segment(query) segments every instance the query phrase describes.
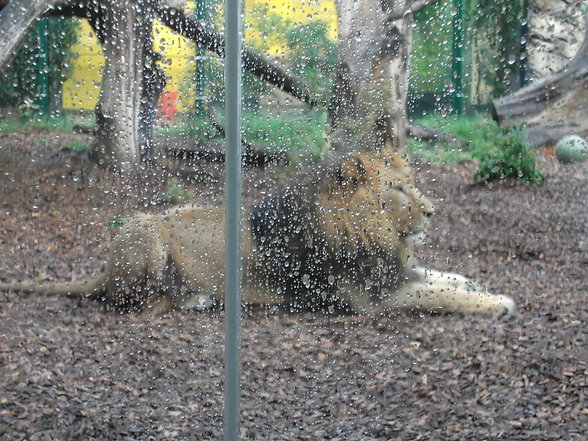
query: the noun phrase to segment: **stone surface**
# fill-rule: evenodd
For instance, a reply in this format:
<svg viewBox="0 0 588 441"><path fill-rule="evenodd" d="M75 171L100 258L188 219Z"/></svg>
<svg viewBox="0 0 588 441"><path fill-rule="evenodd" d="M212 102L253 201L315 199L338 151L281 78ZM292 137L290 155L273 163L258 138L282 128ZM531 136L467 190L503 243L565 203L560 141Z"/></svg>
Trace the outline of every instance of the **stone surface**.
<svg viewBox="0 0 588 441"><path fill-rule="evenodd" d="M582 138L576 135L568 135L560 139L556 145L555 152L558 160L563 163L582 162L588 159L588 143Z"/></svg>
<svg viewBox="0 0 588 441"><path fill-rule="evenodd" d="M585 25L579 6L581 2L573 0L536 0L531 2L529 13L528 56L529 79L535 79L551 75L562 70L565 66L575 55L583 40Z"/></svg>

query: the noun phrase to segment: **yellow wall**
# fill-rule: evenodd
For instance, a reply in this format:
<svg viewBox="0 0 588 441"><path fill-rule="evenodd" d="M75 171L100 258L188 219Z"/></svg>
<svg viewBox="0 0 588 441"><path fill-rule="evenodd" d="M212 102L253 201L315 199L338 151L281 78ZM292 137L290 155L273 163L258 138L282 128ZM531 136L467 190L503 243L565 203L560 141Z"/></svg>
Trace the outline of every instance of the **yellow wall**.
<svg viewBox="0 0 588 441"><path fill-rule="evenodd" d="M68 109L82 109L87 110L94 109L98 101L101 79L101 73L104 63L104 59L100 45L96 36L87 20L84 19L80 22L78 43L72 49L72 53L75 55L72 61L72 72L69 78L64 82L62 90L63 94L62 101L63 108Z"/></svg>
<svg viewBox="0 0 588 441"><path fill-rule="evenodd" d="M93 110L98 102L100 90L102 68L104 64L104 59L98 39L88 22L84 19L80 22L79 40L72 51L75 55L72 61L72 72L69 78L63 83L63 99L62 104L64 109L81 110ZM173 91L180 91L177 111L188 111L192 105L194 94L193 90L190 86L194 73L195 45L187 39L178 35L165 26L155 22L154 29L154 49L164 57L160 64L167 78L166 90Z"/></svg>
<svg viewBox="0 0 588 441"><path fill-rule="evenodd" d="M262 48L271 55L280 56L287 50L284 37L278 32L264 34L264 30L259 28L259 21L267 18L268 14L275 14L292 26L311 21L320 20L327 24L331 38L335 40L337 36L337 19L334 0L246 0L245 31L245 41L253 47Z"/></svg>
<svg viewBox="0 0 588 441"><path fill-rule="evenodd" d="M336 38L337 26L334 0L246 0L245 31L246 44L258 48L262 48L272 55L279 55L285 52L285 43L281 35L271 34L264 38L264 33L256 29L263 13L276 14L293 25L320 18L328 24L332 39ZM78 43L73 47L73 53L77 55L72 61L72 73L63 86L63 108L75 110L93 110L97 104L100 91L101 75L104 59L98 39L86 19L81 20ZM195 66L196 47L192 42L156 22L154 28L154 49L164 57L160 64L167 77L166 91L178 92L177 112L191 111L194 106L194 91L193 82ZM186 2L186 11L194 11L194 2Z"/></svg>

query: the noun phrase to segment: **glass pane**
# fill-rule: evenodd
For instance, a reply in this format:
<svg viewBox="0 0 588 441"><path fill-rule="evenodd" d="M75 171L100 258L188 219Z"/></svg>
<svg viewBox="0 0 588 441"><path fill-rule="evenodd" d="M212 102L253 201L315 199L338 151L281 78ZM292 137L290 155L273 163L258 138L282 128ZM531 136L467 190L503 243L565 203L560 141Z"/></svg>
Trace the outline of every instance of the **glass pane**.
<svg viewBox="0 0 588 441"><path fill-rule="evenodd" d="M586 371L585 306L588 209L585 202L587 155L585 11L574 2L443 0L411 12L409 1L253 1L245 3L243 102L242 363L241 439L562 439L584 439ZM126 1L103 3L100 20L47 17L28 27L31 10L12 0L0 13L11 14L4 36L27 30L23 45L0 76L0 439L205 440L223 437L224 337L224 117L223 6L218 1L170 2L156 9L130 10Z"/></svg>

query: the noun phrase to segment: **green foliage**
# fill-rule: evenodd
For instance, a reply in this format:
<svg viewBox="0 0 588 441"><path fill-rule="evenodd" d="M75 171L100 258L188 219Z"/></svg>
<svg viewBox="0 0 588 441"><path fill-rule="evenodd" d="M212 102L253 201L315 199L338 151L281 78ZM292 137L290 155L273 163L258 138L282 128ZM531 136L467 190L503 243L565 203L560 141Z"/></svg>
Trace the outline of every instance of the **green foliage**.
<svg viewBox="0 0 588 441"><path fill-rule="evenodd" d="M441 1L425 8L415 14L415 20L417 25L414 29L413 38L413 44L410 59L410 86L412 90L420 92L432 92L441 91L451 79L452 39L452 0L448 1Z"/></svg>
<svg viewBox="0 0 588 441"><path fill-rule="evenodd" d="M333 79L338 52L336 43L329 39L327 25L322 21L317 20L291 27L286 33L286 39L289 50L287 62L293 73L305 79L314 93L318 95L323 102L328 102L334 85Z"/></svg>
<svg viewBox="0 0 588 441"><path fill-rule="evenodd" d="M183 204L189 202L194 199L194 195L192 191L188 190L184 184L180 180L176 178L171 178L166 184L163 197L163 200L170 203L174 205L178 205Z"/></svg>
<svg viewBox="0 0 588 441"><path fill-rule="evenodd" d="M300 111L290 111L286 114L284 113L266 114L254 112L244 112L243 118L244 122L244 137L253 144L262 145L279 150L286 150L290 161L296 164L309 162L319 158L324 152L326 145L325 134L328 129L326 112L314 110L312 111L302 110Z"/></svg>
<svg viewBox="0 0 588 441"><path fill-rule="evenodd" d="M475 155L485 156L494 153L502 138L502 132L495 122L489 118L479 115L465 117L443 116L438 114L417 120L418 124L456 136L455 142L447 143L431 143L409 139L409 152L420 156L428 162L446 164L454 164L458 162L474 160Z"/></svg>
<svg viewBox="0 0 588 441"><path fill-rule="evenodd" d="M37 27L27 35L24 43L9 66L0 73L0 102L7 107L19 107L24 106L24 117L31 118L37 116L44 87L39 84L39 64L43 55L41 49L41 36ZM77 23L73 20L65 18L52 18L43 19L47 21L47 30L44 36L47 40L47 51L46 55L47 63L47 85L52 96L59 96L60 87L70 70L69 61L72 56L70 49L77 40Z"/></svg>
<svg viewBox="0 0 588 441"><path fill-rule="evenodd" d="M74 124L70 119L61 117L57 118L52 118L39 120L35 119L25 120L24 117L19 121L4 121L0 122L0 133L12 133L20 131L29 131L27 130L54 132L55 131L65 133L72 133Z"/></svg>
<svg viewBox="0 0 588 441"><path fill-rule="evenodd" d="M77 140L75 140L61 147L62 150L66 150L73 151L78 153L82 153L86 151L87 150L87 146L82 142Z"/></svg>
<svg viewBox="0 0 588 441"><path fill-rule="evenodd" d="M24 121L31 121L38 114L40 110L40 106L34 101L28 97L25 97L22 104L21 103L18 107L21 112L21 119Z"/></svg>
<svg viewBox="0 0 588 441"><path fill-rule="evenodd" d="M156 136L173 137L188 137L196 140L201 144L206 144L209 140L217 138L220 139L218 131L213 127L208 118L200 117L197 115L184 124L177 124L167 127L156 127Z"/></svg>
<svg viewBox="0 0 588 441"><path fill-rule="evenodd" d="M269 5L264 3L260 3L254 7L246 25L246 40L247 44L252 44L255 50L262 53L269 53L273 46L283 46L284 40L284 36L292 26L291 21L283 19L280 15L275 12L271 11ZM274 87L246 71L243 74L243 93L244 97L254 97L267 92ZM279 54L272 53L269 55L274 56ZM281 58L280 62L285 61Z"/></svg>
<svg viewBox="0 0 588 441"><path fill-rule="evenodd" d="M479 163L479 168L474 177L486 181L499 180L511 177L524 181L535 183L544 183L544 174L536 168L536 158L534 154L526 143L524 132L520 129L513 129L505 132L502 142L498 147L495 154L482 156L478 155Z"/></svg>
<svg viewBox="0 0 588 441"><path fill-rule="evenodd" d="M107 226L108 229L112 229L117 228L125 224L128 221L124 217L119 215L115 215L108 221Z"/></svg>
<svg viewBox="0 0 588 441"><path fill-rule="evenodd" d="M417 156L427 163L446 165L450 165L465 161L471 160L472 158L470 153L465 151L458 145L453 143L449 144L433 144L428 142L409 138L407 150L410 156Z"/></svg>
<svg viewBox="0 0 588 441"><path fill-rule="evenodd" d="M264 52L268 52L272 46L279 45L283 36L286 31L292 24L290 20L282 18L279 14L271 10L269 5L265 3L259 3L254 6L251 11L245 24L245 35L247 44L252 45L257 49Z"/></svg>
<svg viewBox="0 0 588 441"><path fill-rule="evenodd" d="M299 24L295 24L272 11L268 4L259 4L254 8L248 23L252 38L248 39L258 51L268 53L272 56L278 55L280 63L285 66L294 74L304 78L318 98L326 101L330 96L333 85L333 76L336 64L337 54L337 44L328 37L328 25L322 20L313 20ZM245 72L243 79L245 95L259 94L269 91L273 87ZM278 47L286 48L285 53L279 54L274 53Z"/></svg>
<svg viewBox="0 0 588 441"><path fill-rule="evenodd" d="M475 161L479 163L479 169L474 178L488 181L513 177L525 181L540 183L544 181L544 176L536 167L535 156L530 147L526 144L525 133L520 129L502 129L490 118L479 115L468 117L443 117L436 115L419 120L418 123L456 136L456 141L452 143L434 144L409 140L409 153L420 156L426 161L436 163L451 164L462 161Z"/></svg>
<svg viewBox="0 0 588 441"><path fill-rule="evenodd" d="M321 157L326 147L325 134L328 130L326 110L311 110L291 109L287 112L264 113L244 109L243 114L243 137L252 144L262 146L281 151L287 151L289 160L295 164L309 162ZM224 143L223 139L215 128L206 119L196 118L185 125L158 129L157 135L171 137L189 137L196 140L201 144L206 144L212 140L218 143ZM224 126L223 117L219 116L220 123Z"/></svg>
<svg viewBox="0 0 588 441"><path fill-rule="evenodd" d="M477 40L478 53L474 62L478 64L478 70L481 78L493 91L492 96L501 96L509 91L512 83L516 78L518 66L517 60L521 58L520 31L523 11L522 2L509 0L477 0L477 8L472 8L468 12L472 38Z"/></svg>

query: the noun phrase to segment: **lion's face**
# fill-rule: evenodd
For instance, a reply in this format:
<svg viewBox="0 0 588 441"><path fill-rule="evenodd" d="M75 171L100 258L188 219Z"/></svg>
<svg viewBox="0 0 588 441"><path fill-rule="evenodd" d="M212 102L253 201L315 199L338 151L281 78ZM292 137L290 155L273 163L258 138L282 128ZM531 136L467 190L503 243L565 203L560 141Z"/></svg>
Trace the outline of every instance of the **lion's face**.
<svg viewBox="0 0 588 441"><path fill-rule="evenodd" d="M381 189L380 204L384 212L388 213L395 225L395 230L399 235L408 237L418 235L424 232L428 219L434 212L434 204L416 188L412 172L403 158L398 155L391 155L384 160L383 169L377 177L377 184Z"/></svg>
<svg viewBox="0 0 588 441"><path fill-rule="evenodd" d="M345 249L350 252L362 249L377 249L399 255L404 253L410 245L409 241L424 232L428 217L434 212L434 204L415 187L412 173L405 160L398 154L388 152L379 154L369 153L358 153L344 160L334 175L324 183L319 194L319 218L331 246L335 249Z"/></svg>

